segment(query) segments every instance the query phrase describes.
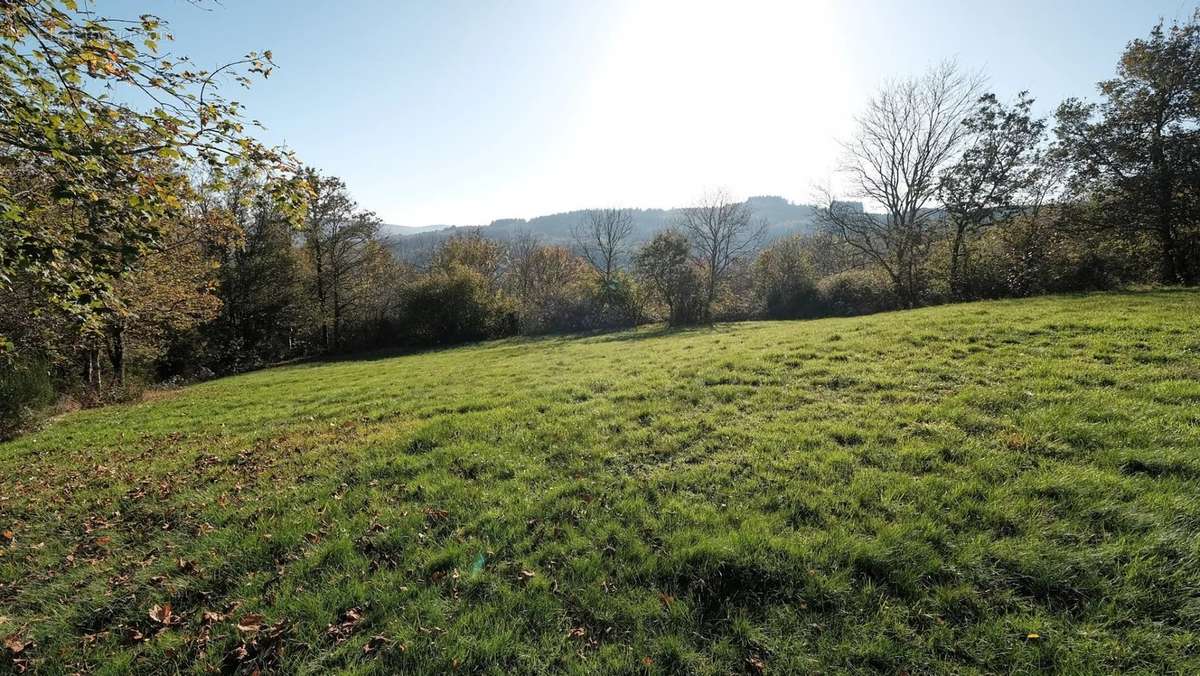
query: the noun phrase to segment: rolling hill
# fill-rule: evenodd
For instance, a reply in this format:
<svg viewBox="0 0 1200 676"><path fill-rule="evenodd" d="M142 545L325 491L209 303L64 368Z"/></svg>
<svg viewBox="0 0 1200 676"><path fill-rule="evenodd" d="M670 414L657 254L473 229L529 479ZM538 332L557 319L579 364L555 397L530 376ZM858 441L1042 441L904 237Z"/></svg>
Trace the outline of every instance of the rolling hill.
<svg viewBox="0 0 1200 676"><path fill-rule="evenodd" d="M496 220L485 226L464 225L427 226L419 228L406 228L402 226L385 226L384 231L389 237L390 246L401 258L411 262L420 261L442 241L455 235L478 232L487 237L503 241L510 241L520 236L533 235L544 243L565 246L573 246L572 229L584 219L587 210L578 210L526 219L513 218ZM755 196L747 200L756 218L767 223L766 240L770 240L795 233L811 231L816 225L816 209L808 205L797 205L777 196ZM635 245L650 239L655 233L671 226L678 220L678 209L632 209L634 225L630 240Z"/></svg>
<svg viewBox="0 0 1200 676"><path fill-rule="evenodd" d="M507 340L422 353L280 367L166 392L135 405L72 413L17 441L0 445L0 632L9 665L41 672L534 673L887 673L1104 672L1197 673L1200 664L1200 376L1200 292L1165 290L975 303L847 319L745 323L671 332L654 327L603 335Z"/></svg>

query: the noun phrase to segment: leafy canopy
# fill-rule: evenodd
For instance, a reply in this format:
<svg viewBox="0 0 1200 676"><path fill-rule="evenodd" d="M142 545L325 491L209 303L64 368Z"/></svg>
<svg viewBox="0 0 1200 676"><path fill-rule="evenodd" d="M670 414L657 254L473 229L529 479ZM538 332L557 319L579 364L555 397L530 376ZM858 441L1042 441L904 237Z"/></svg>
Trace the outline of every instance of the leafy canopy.
<svg viewBox="0 0 1200 676"><path fill-rule="evenodd" d="M212 70L195 67L189 59L160 52L160 44L173 39L162 20L149 14L130 20L102 17L70 0L18 0L0 4L0 289L9 287L19 274L45 290L50 301L81 319L104 309L116 277L160 244L164 220L180 215L192 186L188 172L204 171L219 185L234 167L272 176L272 194L290 216L297 219L306 201L302 182L290 179L295 163L288 152L263 145L248 134L242 106L221 93L222 83L249 86L253 77L267 77L273 66L270 52L253 53Z"/></svg>

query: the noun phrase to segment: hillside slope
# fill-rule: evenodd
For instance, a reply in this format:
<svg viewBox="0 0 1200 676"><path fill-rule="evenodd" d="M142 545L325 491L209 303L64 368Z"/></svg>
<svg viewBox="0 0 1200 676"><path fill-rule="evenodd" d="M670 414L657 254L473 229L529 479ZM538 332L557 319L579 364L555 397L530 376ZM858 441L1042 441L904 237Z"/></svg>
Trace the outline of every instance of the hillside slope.
<svg viewBox="0 0 1200 676"><path fill-rule="evenodd" d="M8 637L5 659L52 674L81 669L410 672L808 672L1199 671L1200 655L1200 292L1160 291L979 303L849 319L751 323L675 332L648 329L602 336L506 341L393 358L291 366L205 383L144 404L70 414L37 434L0 446L0 531L0 637Z"/></svg>
<svg viewBox="0 0 1200 676"><path fill-rule="evenodd" d="M587 218L587 209L528 218L509 218L496 220L486 226L452 225L404 229L398 226L385 226L384 231L389 237L389 248L403 260L415 263L424 262L433 250L441 243L452 237L477 233L485 237L501 241L512 241L531 235L544 244L574 247L576 242L573 232ZM784 236L812 231L817 225L817 208L810 205L794 204L778 196L756 196L747 198L746 202L755 220L764 224L763 244ZM681 216L680 209L629 209L632 221L628 244L636 245L650 240L656 233L678 224Z"/></svg>

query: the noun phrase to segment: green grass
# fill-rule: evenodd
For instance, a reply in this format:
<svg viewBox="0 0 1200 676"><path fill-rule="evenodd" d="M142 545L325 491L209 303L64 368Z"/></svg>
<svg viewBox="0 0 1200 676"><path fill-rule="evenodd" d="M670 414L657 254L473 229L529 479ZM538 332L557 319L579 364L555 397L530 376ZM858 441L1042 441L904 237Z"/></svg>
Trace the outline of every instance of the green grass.
<svg viewBox="0 0 1200 676"><path fill-rule="evenodd" d="M0 559L0 635L33 642L17 656L42 673L183 671L594 673L864 672L966 673L1031 671L1197 673L1200 664L1200 292L1167 290L967 304L850 319L749 323L675 332L652 328L601 336L504 341L416 355L284 367L206 383L141 404L72 414L0 449L0 529L15 533ZM149 613L169 602L175 619L165 626Z"/></svg>

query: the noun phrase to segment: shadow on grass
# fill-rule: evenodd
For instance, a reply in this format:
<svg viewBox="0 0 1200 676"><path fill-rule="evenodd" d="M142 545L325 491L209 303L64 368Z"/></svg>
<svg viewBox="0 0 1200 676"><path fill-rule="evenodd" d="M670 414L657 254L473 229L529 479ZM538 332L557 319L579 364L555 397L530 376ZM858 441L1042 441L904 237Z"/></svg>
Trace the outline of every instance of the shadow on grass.
<svg viewBox="0 0 1200 676"><path fill-rule="evenodd" d="M437 353L447 350L467 348L511 349L518 350L530 345L541 345L578 340L597 343L632 343L674 336L733 333L738 325L750 321L809 321L821 319L842 319L908 312L908 308L857 315L841 315L783 320L750 319L702 325L673 327L662 323L646 324L631 328L601 329L577 332L508 337L490 340L457 342L433 345L383 347L341 354L316 355L265 365L261 368L272 368L282 366L306 367L349 362L366 362L412 355ZM1061 298L1082 299L1105 293L1116 293L1140 297L1148 297L1194 293L1195 287L1150 285L1106 291L1085 291L1051 294L1034 297L1045 299ZM917 310L955 305L966 305L982 302L1022 302L1024 298L999 298L937 304L913 308Z"/></svg>
<svg viewBox="0 0 1200 676"><path fill-rule="evenodd" d="M367 362L421 354L429 354L466 348L477 348L522 350L527 346L569 342L581 340L591 343L636 342L672 336L733 333L738 322L696 326L673 327L662 324L650 324L632 328L602 329L580 332L508 337L481 341L466 341L434 345L385 347L341 354L310 356L263 366L264 369L284 366L299 367L311 367L320 365L353 362Z"/></svg>

